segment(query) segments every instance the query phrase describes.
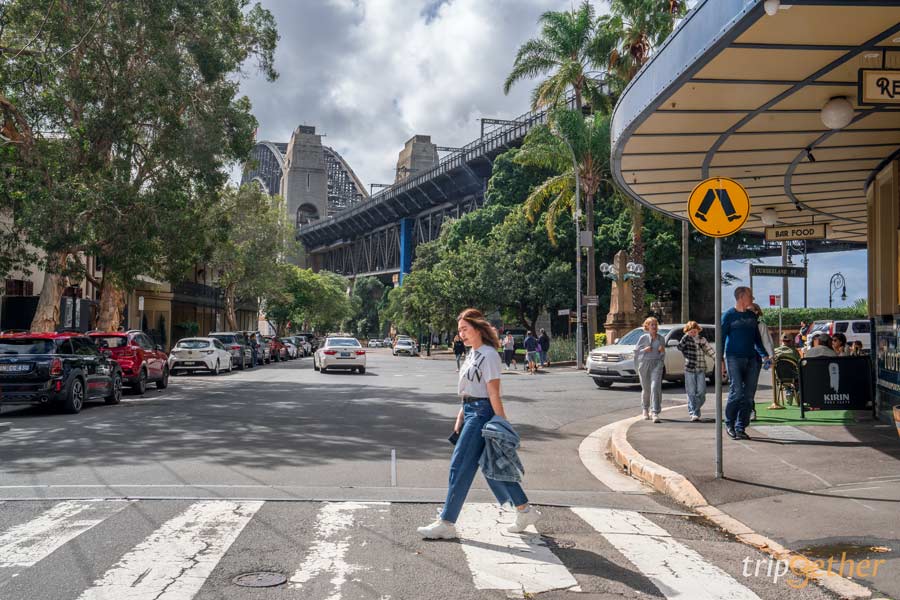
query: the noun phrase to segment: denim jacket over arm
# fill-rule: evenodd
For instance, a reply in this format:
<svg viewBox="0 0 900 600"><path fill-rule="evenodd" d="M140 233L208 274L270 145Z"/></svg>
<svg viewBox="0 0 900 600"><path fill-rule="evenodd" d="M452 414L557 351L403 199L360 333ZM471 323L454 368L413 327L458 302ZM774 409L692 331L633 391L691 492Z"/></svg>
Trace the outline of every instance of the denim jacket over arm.
<svg viewBox="0 0 900 600"><path fill-rule="evenodd" d="M499 416L495 416L482 428L482 436L485 440L485 448L480 460L480 466L483 473L486 478L498 481L520 482L525 471L517 453L520 443L520 438L508 421Z"/></svg>

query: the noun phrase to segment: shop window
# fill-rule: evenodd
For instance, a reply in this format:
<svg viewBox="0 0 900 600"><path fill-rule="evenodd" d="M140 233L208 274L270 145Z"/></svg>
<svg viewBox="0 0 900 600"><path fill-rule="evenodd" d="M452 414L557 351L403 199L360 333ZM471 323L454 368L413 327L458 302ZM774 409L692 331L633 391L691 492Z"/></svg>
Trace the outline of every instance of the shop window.
<svg viewBox="0 0 900 600"><path fill-rule="evenodd" d="M33 287L33 282L29 280L17 279L5 279L5 294L8 296L34 296Z"/></svg>

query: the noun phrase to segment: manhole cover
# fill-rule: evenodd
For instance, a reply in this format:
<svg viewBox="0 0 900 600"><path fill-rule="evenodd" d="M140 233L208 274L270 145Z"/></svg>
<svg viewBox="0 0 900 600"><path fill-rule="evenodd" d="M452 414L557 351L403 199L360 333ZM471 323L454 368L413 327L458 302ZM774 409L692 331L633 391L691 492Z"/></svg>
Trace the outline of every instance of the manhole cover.
<svg viewBox="0 0 900 600"><path fill-rule="evenodd" d="M284 584L288 580L285 576L279 573L271 572L252 572L237 576L232 580L236 585L244 587L250 587L259 588L272 587Z"/></svg>

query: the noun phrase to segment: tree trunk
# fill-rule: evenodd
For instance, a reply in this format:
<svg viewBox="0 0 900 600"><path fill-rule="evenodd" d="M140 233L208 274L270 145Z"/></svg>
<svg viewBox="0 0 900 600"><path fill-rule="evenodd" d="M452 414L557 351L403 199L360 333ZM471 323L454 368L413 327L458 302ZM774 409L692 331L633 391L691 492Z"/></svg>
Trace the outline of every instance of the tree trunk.
<svg viewBox="0 0 900 600"><path fill-rule="evenodd" d="M642 238L643 218L642 205L635 200L632 215L632 238L631 261L637 263L644 264L644 247ZM645 310L644 304L645 294L645 284L644 277L640 277L633 280L633 299L635 311L639 317L643 317Z"/></svg>
<svg viewBox="0 0 900 600"><path fill-rule="evenodd" d="M226 328L230 331L235 331L239 328L237 326L236 307L236 300L235 296L236 292L236 284L229 284L224 289L224 303L226 324Z"/></svg>
<svg viewBox="0 0 900 600"><path fill-rule="evenodd" d="M67 263L67 253L56 253L47 256L47 268L45 272L43 285L36 311L31 324L31 332L52 332L56 330L59 324L61 298L65 288L66 281L62 273Z"/></svg>
<svg viewBox="0 0 900 600"><path fill-rule="evenodd" d="M588 248L585 268L587 273L587 296L596 296L597 292L595 256L595 247L593 243L593 235L595 231L594 198L593 195L585 198L585 206L586 230L590 232L591 236L591 244ZM589 349L593 349L594 336L598 331L598 326L597 305L591 305L586 307L587 311L588 329L588 333L586 342Z"/></svg>
<svg viewBox="0 0 900 600"><path fill-rule="evenodd" d="M101 285L100 304L96 327L99 331L116 331L121 323L121 318L125 303L125 292L122 288L115 284L109 276L105 276L102 281Z"/></svg>

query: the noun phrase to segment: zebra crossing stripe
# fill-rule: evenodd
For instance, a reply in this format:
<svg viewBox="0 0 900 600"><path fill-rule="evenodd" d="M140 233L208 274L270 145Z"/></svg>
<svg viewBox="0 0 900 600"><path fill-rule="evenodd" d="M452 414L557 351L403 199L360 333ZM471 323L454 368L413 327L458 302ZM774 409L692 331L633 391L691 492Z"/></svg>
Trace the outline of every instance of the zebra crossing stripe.
<svg viewBox="0 0 900 600"><path fill-rule="evenodd" d="M0 535L0 567L29 567L35 564L65 544L127 506L128 502L109 502L89 500L87 501L66 501L57 504L30 521L14 527Z"/></svg>
<svg viewBox="0 0 900 600"><path fill-rule="evenodd" d="M636 512L612 509L579 507L570 509L598 532L643 573L668 599L715 600L759 600L758 596L722 570L706 561L700 554L675 540L665 529Z"/></svg>
<svg viewBox="0 0 900 600"><path fill-rule="evenodd" d="M505 590L520 593L535 594L558 589L581 591L578 582L536 533L512 534L505 532L513 519L498 506L489 504L466 503L456 524L457 532L477 589Z"/></svg>
<svg viewBox="0 0 900 600"><path fill-rule="evenodd" d="M207 501L193 504L182 513L169 520L126 555L80 596L78 600L190 600L199 590L216 565L246 525L264 503L260 501Z"/></svg>

